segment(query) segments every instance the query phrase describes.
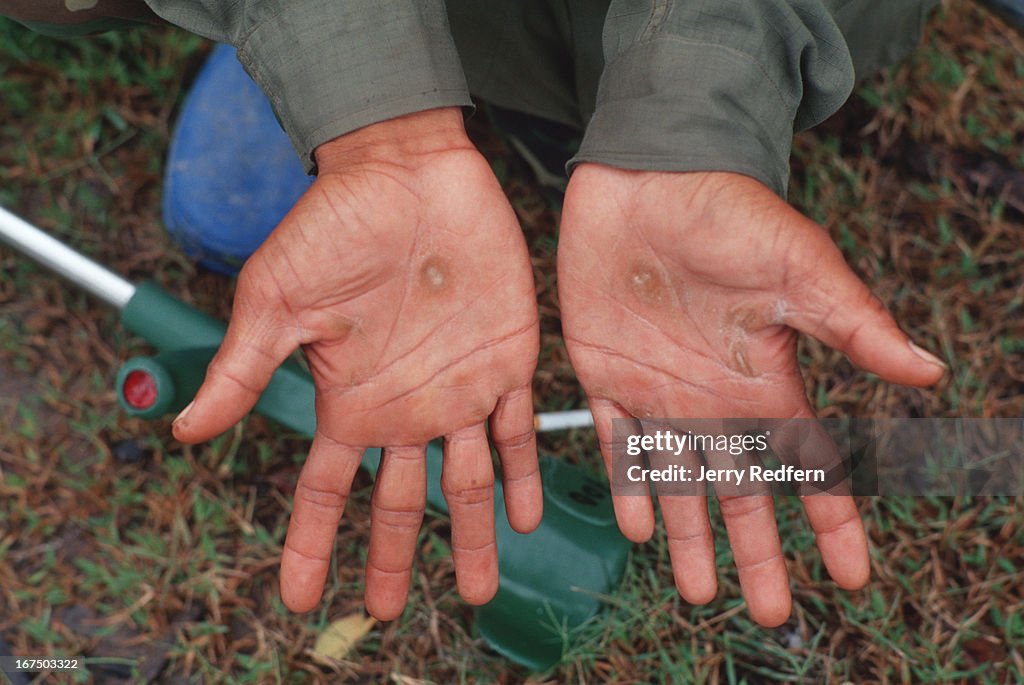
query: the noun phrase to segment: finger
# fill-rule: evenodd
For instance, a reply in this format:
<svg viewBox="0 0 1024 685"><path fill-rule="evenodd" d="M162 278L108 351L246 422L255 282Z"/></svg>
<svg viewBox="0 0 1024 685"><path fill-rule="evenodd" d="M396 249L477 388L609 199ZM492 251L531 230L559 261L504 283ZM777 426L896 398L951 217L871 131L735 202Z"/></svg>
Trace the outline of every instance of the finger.
<svg viewBox="0 0 1024 685"><path fill-rule="evenodd" d="M418 534L422 523L426 499L426 469L425 446L415 447L385 448L373 492L370 543L366 567L366 586L365 601L368 612L379 620L391 620L400 616L406 604Z"/></svg>
<svg viewBox="0 0 1024 685"><path fill-rule="evenodd" d="M753 619L763 626L770 627L781 625L788 618L791 608L791 596L789 588L787 571L782 555L781 545L774 515L772 495L751 495L753 496L720 497L720 505L738 573L742 591Z"/></svg>
<svg viewBox="0 0 1024 685"><path fill-rule="evenodd" d="M494 473L486 433L483 425L479 424L456 432L445 437L442 489L448 504L452 525L452 548L459 594L470 604L482 605L494 596L498 587L498 562L494 523Z"/></svg>
<svg viewBox="0 0 1024 685"><path fill-rule="evenodd" d="M781 459L802 469L820 469L827 474L827 482L818 486L809 485L800 489L808 495L801 497L808 519L814 531L823 562L834 581L842 588L853 590L861 588L868 582L870 574L870 561L865 531L854 500L850 495L849 483L835 442L814 416L808 404L796 419L773 427L772 443Z"/></svg>
<svg viewBox="0 0 1024 685"><path fill-rule="evenodd" d="M844 352L854 364L891 382L916 386L926 386L936 383L945 374L946 366L940 359L912 343L899 327L884 305L850 269L837 248L830 244L817 261L813 282L800 284L800 289L794 291L794 301L786 303L783 319L789 325L813 336L828 345Z"/></svg>
<svg viewBox="0 0 1024 685"><path fill-rule="evenodd" d="M543 494L538 464L536 437L533 421L532 391L528 385L504 395L499 401L490 419L491 439L501 459L504 496L509 523L514 530L521 533L531 532L539 525L543 511Z"/></svg>
<svg viewBox="0 0 1024 685"><path fill-rule="evenodd" d="M346 504L352 481L359 466L362 449L340 444L318 433L315 438L309 455L299 477L281 562L281 596L286 606L297 613L312 610L319 601L330 564L337 528Z"/></svg>
<svg viewBox="0 0 1024 685"><path fill-rule="evenodd" d="M717 593L717 582L716 559L713 535L708 514L706 497L689 495L659 498L665 524L671 562L676 586L681 596L690 604L705 604L713 600Z"/></svg>
<svg viewBox="0 0 1024 685"><path fill-rule="evenodd" d="M848 590L857 590L866 585L870 577L870 562L866 534L855 502L852 497L823 494L803 497L802 501L813 530L824 563L830 575L839 586Z"/></svg>
<svg viewBox="0 0 1024 685"><path fill-rule="evenodd" d="M188 443L202 442L224 432L244 417L252 408L269 382L275 370L296 348L298 343L291 330L283 331L274 315L275 305L256 295L244 270L238 281L231 319L223 343L207 369L206 377L195 398L176 418L172 430L176 439Z"/></svg>
<svg viewBox="0 0 1024 685"><path fill-rule="evenodd" d="M691 481L680 483L657 482L656 489L666 531L669 552L676 586L681 596L690 604L704 604L713 600L717 592L716 558L712 531L708 514L705 484ZM652 469L664 470L669 466L679 466L688 470L689 477L694 478L700 464L699 457L689 450L683 450L678 456L671 452L655 450L648 453ZM642 421L647 434L647 424Z"/></svg>
<svg viewBox="0 0 1024 685"><path fill-rule="evenodd" d="M641 543L650 539L653 534L655 523L652 501L648 495L612 495L613 505L619 527L624 536L631 541ZM601 453L603 457L610 482L615 482L614 465L616 455L624 454L625 444L616 444L613 428L613 421L617 419L633 420L632 416L616 403L609 400L590 398L589 406L593 416Z"/></svg>
<svg viewBox="0 0 1024 685"><path fill-rule="evenodd" d="M729 450L710 447L706 443L702 449L707 471L727 475L715 480L714 485L738 573L741 589L753 619L760 624L769 627L780 625L788 618L791 608L791 597L786 569L774 513L774 503L769 484L742 479L738 476L728 477L728 473L734 469L747 474L753 457L745 451L737 455ZM717 435L729 433L723 420L702 421L705 431Z"/></svg>

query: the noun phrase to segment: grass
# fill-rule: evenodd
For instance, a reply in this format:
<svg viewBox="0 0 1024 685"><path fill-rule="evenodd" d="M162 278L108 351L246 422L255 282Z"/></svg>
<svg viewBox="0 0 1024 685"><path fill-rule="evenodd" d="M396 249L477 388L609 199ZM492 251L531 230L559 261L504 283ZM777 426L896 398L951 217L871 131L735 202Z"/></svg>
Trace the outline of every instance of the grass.
<svg viewBox="0 0 1024 685"><path fill-rule="evenodd" d="M115 314L7 249L0 250L0 634L16 654L85 654L91 673L54 682L277 683L335 682L446 683L1011 683L1024 681L1024 523L1018 499L865 498L860 505L872 546L873 582L860 593L837 592L825 575L798 503L783 498L776 509L794 592L794 617L778 630L763 630L747 618L721 525L717 523L721 590L715 603L690 608L674 593L663 536L635 548L624 581L601 615L569 636L563 661L549 673L532 676L489 650L473 631L472 613L455 595L446 519L429 515L423 529L411 600L401 620L377 626L346 660L328 668L309 657L315 638L335 618L360 610L371 482L361 474L336 546L335 564L321 608L303 617L288 613L277 597L276 574L292 489L307 446L303 441L258 417L207 445L189 448L171 441L167 421L147 423L122 416L111 389L119 362L147 348L119 327ZM915 340L951 362L953 371L936 391L891 387L855 369L839 354L807 339L799 347L808 392L822 416L1024 416L1024 42L972 4L961 3L934 20L920 49L906 63L866 80L842 112L795 142L790 200L828 228L854 268L878 293ZM154 278L178 296L224 318L229 312L231 283L194 267L166 240L159 219L162 162L177 106L209 47L201 40L171 29L118 33L73 43L47 40L0 20L0 202L133 280ZM542 315L542 355L535 388L539 410L575 408L583 402L560 338L553 270L558 220L524 167L479 120L471 131L497 170L531 243ZM593 434L580 431L541 437L543 451L597 470Z"/></svg>

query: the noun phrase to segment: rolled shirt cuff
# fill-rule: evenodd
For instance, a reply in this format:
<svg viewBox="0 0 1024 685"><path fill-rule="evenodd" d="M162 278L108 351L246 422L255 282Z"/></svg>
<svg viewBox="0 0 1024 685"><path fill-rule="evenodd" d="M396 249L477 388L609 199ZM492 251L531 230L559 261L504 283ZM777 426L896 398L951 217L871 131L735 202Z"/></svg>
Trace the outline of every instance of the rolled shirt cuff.
<svg viewBox="0 0 1024 685"><path fill-rule="evenodd" d="M765 69L749 55L726 46L666 35L630 47L605 67L598 93L596 110L589 123L578 154L568 164L569 171L581 162L595 162L627 169L686 172L697 171L729 171L752 176L783 197L786 191L795 114L799 104L784 96Z"/></svg>
<svg viewBox="0 0 1024 685"><path fill-rule="evenodd" d="M413 112L448 106L473 107L450 30L443 0L244 0L230 4L203 0L145 0L156 13L172 23L215 40L228 42L236 47L239 60L269 98L282 125L308 172L315 173L314 149L322 143L368 125Z"/></svg>
<svg viewBox="0 0 1024 685"><path fill-rule="evenodd" d="M375 0L308 0L282 3L280 12L257 26L237 44L240 61L267 94L308 173L316 170L312 153L318 145L365 126L413 112L448 106L472 107L472 103L441 0L422 2Z"/></svg>

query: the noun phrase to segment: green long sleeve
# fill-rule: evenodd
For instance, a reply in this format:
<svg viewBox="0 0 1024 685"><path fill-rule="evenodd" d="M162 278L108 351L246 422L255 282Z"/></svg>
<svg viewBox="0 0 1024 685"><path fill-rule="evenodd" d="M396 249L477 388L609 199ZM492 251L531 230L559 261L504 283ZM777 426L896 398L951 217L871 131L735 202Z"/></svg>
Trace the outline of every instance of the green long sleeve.
<svg viewBox="0 0 1024 685"><path fill-rule="evenodd" d="M925 18L937 0L613 0L608 8L603 35L605 65L598 88L594 114L590 120L579 152L570 163L570 168L581 162L596 162L624 168L671 171L730 171L750 175L784 196L789 174L788 160L794 131L811 127L834 113L847 100L859 73L894 61L917 44Z"/></svg>
<svg viewBox="0 0 1024 685"><path fill-rule="evenodd" d="M670 171L731 171L751 175L783 196L787 185L792 134L830 117L849 96L856 78L899 59L918 42L926 16L939 0L443 0L145 0L159 16L196 33L237 46L240 59L271 100L307 170L313 170L312 151L323 142L378 121L438 106L471 106L466 76L474 93L491 102L586 129L580 151L569 163L596 162L623 168ZM57 0L0 0L0 8L22 18L62 23L134 9L132 0L106 0L90 12L67 12Z"/></svg>
<svg viewBox="0 0 1024 685"><path fill-rule="evenodd" d="M472 105L459 59L451 38L443 0L239 0L231 3L214 0L145 0L152 10L165 20L206 37L235 45L240 61L270 99L281 122L308 171L316 170L312 152L322 143L362 127L397 116L438 107Z"/></svg>

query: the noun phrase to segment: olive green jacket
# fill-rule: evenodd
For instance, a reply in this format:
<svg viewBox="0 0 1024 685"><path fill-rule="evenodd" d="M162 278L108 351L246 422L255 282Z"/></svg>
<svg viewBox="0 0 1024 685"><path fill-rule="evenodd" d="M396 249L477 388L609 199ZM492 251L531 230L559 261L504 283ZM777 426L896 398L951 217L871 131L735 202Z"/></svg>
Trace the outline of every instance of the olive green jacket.
<svg viewBox="0 0 1024 685"><path fill-rule="evenodd" d="M634 169L675 171L724 170L750 175L784 196L793 132L821 123L846 101L858 76L897 60L917 44L926 16L939 0L432 0L144 0L154 15L198 34L236 46L240 61L268 96L307 169L315 172L312 151L321 143L361 127L410 112L445 106L472 107L470 92L490 102L577 126L585 132L580 150L568 166L587 161ZM150 19L140 0L0 0L0 11L23 20L67 25L82 22L92 30L103 17Z"/></svg>

